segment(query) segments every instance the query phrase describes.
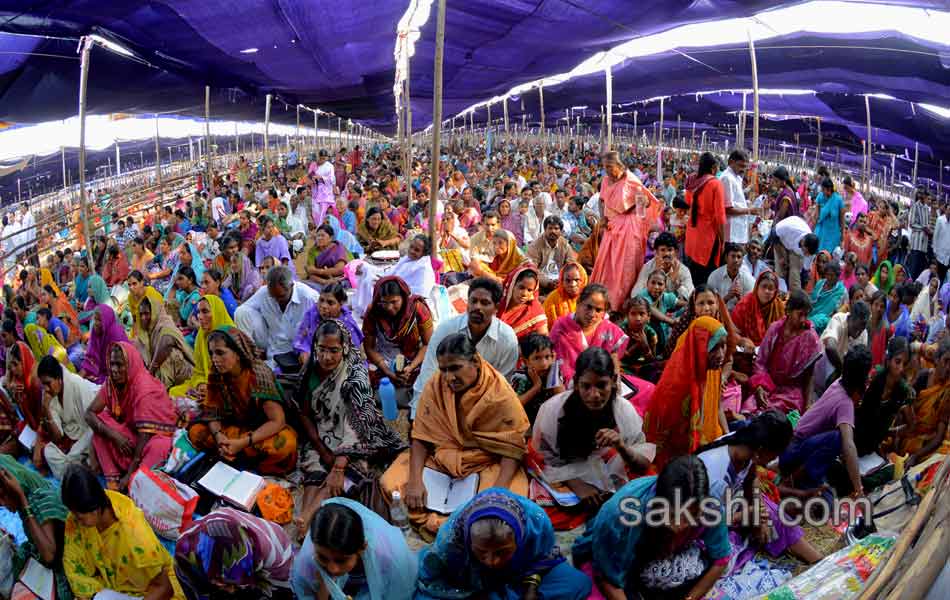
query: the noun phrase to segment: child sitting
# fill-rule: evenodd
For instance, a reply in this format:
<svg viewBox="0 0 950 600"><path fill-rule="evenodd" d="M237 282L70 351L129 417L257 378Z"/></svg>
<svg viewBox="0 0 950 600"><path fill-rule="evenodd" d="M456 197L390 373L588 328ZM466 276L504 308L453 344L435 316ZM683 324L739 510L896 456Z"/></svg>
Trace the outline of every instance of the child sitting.
<svg viewBox="0 0 950 600"><path fill-rule="evenodd" d="M552 341L548 336L538 333L530 333L519 342L522 366L511 375L511 385L521 401L531 423L533 423L540 407L546 400L565 390L560 371L560 363L556 359Z"/></svg>
<svg viewBox="0 0 950 600"><path fill-rule="evenodd" d="M676 293L666 291L666 276L662 270L657 269L651 273L647 281L647 287L638 294L649 303L650 317L650 325L657 332L659 347L666 347L668 338L670 334L670 326L677 321L669 314L677 308L678 300Z"/></svg>
<svg viewBox="0 0 950 600"><path fill-rule="evenodd" d="M635 296L628 299L624 306L625 320L621 322L621 326L628 337L628 343L625 351L621 358L621 365L624 371L646 380L656 382L659 378L662 365L657 359L656 354L658 339L657 333L649 323L650 317L650 302L642 296Z"/></svg>

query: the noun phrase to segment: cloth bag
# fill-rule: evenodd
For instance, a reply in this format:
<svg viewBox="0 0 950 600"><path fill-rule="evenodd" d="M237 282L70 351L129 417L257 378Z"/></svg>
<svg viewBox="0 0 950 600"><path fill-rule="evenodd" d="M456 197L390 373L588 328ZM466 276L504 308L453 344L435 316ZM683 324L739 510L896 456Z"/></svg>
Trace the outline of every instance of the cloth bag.
<svg viewBox="0 0 950 600"><path fill-rule="evenodd" d="M135 504L139 507L157 535L172 541L177 541L182 531L191 525L199 497L194 490L164 473L141 468L133 474L129 487L129 494Z"/></svg>

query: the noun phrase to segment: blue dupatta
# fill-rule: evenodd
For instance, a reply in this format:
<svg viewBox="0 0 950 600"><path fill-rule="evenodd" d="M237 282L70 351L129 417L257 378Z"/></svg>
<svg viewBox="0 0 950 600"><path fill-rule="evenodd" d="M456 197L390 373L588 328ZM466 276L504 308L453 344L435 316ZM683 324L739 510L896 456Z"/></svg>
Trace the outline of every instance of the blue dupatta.
<svg viewBox="0 0 950 600"><path fill-rule="evenodd" d="M190 266L194 270L197 286L201 286L201 280L205 270L202 255L192 243L187 242L187 246L192 258ZM182 265L179 258L180 254L176 251L172 251L175 257L175 264L172 271L168 288L165 293L165 301L170 300L177 291L174 285L178 272Z"/></svg>
<svg viewBox="0 0 950 600"><path fill-rule="evenodd" d="M816 284L811 294L812 309L808 317L812 322L817 333L820 335L827 325L831 317L841 304L846 293L846 289L840 280L830 289L825 288L827 280L821 278Z"/></svg>

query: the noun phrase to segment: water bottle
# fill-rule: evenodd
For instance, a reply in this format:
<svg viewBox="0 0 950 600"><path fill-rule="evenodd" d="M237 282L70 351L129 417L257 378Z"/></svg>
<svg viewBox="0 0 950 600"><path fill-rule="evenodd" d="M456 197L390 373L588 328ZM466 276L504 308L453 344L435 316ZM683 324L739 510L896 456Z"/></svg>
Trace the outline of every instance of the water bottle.
<svg viewBox="0 0 950 600"><path fill-rule="evenodd" d="M385 377L381 379L379 387L379 395L382 407L383 414L385 419L391 421L396 420L398 416L398 409L395 396L395 388L389 379Z"/></svg>
<svg viewBox="0 0 950 600"><path fill-rule="evenodd" d="M399 491L392 491L392 502L390 508L390 520L392 524L400 529L404 533L410 532L410 525L407 511L404 505Z"/></svg>

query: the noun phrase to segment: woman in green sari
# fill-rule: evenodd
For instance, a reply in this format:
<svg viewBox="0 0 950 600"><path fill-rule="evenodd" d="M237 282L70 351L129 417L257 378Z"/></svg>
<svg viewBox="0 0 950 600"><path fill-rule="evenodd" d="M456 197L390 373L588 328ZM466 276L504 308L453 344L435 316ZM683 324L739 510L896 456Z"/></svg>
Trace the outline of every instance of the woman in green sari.
<svg viewBox="0 0 950 600"><path fill-rule="evenodd" d="M71 600L73 595L62 566L64 528L68 512L61 500L59 490L37 473L21 465L11 456L0 453L0 506L17 513L22 521L27 538L27 543L18 545L13 560L13 573L18 576L29 559L33 558L54 572L55 582L55 595L58 600Z"/></svg>

